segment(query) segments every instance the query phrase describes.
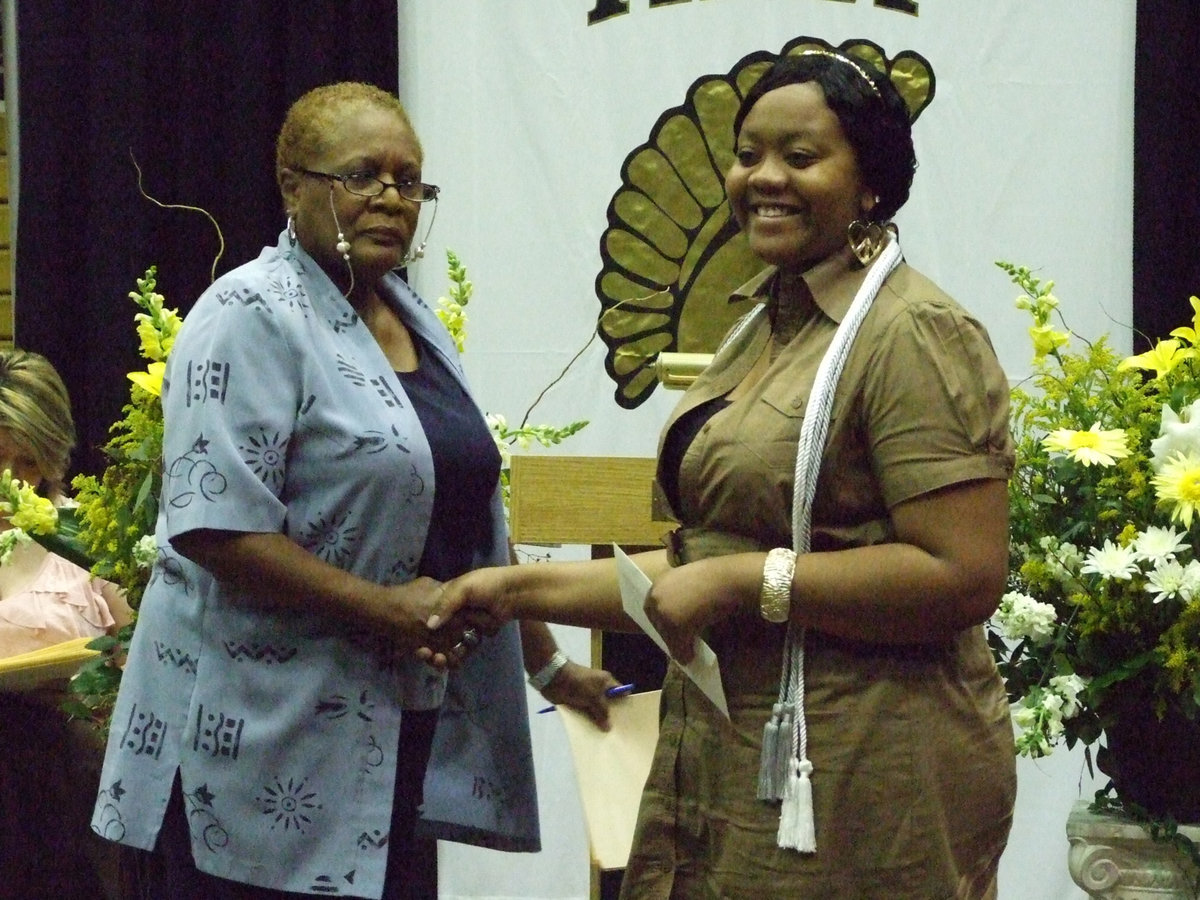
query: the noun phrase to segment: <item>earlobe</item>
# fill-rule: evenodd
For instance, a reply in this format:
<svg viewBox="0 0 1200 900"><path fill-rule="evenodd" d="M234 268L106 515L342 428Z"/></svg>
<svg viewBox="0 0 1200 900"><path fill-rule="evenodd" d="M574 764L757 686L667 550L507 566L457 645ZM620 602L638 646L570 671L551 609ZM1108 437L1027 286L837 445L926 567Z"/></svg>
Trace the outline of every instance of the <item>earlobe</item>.
<svg viewBox="0 0 1200 900"><path fill-rule="evenodd" d="M870 218L872 212L880 201L880 197L872 192L864 190L860 198L860 208L864 217Z"/></svg>
<svg viewBox="0 0 1200 900"><path fill-rule="evenodd" d="M296 204L296 195L300 181L299 176L293 171L289 169L283 169L280 173L279 180L280 188L285 208L293 215Z"/></svg>

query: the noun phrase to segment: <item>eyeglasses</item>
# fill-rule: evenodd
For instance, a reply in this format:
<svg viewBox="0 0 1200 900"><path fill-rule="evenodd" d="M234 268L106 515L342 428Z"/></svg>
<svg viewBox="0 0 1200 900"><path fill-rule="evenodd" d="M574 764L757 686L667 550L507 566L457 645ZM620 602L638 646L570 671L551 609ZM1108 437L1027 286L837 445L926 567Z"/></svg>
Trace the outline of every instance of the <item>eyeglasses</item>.
<svg viewBox="0 0 1200 900"><path fill-rule="evenodd" d="M321 172L301 168L296 170L307 176L329 179L340 182L349 193L365 197L375 197L382 194L390 187L394 187L402 198L419 203L437 199L440 190L437 186L415 181L386 182L374 176L364 173L341 174Z"/></svg>

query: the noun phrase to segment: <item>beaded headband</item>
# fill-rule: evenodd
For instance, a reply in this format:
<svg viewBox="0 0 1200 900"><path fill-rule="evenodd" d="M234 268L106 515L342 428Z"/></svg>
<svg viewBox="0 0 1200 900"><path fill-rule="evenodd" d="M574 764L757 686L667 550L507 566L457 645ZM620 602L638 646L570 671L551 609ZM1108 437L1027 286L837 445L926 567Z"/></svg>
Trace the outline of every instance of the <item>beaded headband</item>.
<svg viewBox="0 0 1200 900"><path fill-rule="evenodd" d="M794 56L801 56L817 55L831 58L845 63L853 68L866 82L872 91L878 98L882 99L879 89L863 67L847 56L826 49L805 49Z"/></svg>

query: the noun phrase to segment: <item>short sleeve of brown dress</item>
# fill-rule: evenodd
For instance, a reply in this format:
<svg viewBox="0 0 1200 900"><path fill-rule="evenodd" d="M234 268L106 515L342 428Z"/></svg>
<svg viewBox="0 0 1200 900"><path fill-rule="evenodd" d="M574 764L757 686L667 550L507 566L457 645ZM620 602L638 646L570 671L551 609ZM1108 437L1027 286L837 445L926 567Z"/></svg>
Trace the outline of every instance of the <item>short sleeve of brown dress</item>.
<svg viewBox="0 0 1200 900"><path fill-rule="evenodd" d="M806 715L818 850L808 855L775 846L780 804L755 799L763 729L778 691L785 628L746 614L724 622L708 636L720 662L731 718L728 722L672 667L664 686L661 733L621 894L625 898L799 898L821 900L980 898L993 896L995 867L1007 838L1015 795L1015 762L1008 705L981 627L966 630L950 643L916 647L884 646L841 640L809 630L806 642ZM902 262L885 283L857 337L838 385L814 506L812 550L835 550L895 540L888 509L929 491L976 479L1008 479L1014 461L1008 426L1008 384L982 326L928 280ZM799 432L817 366L864 276L838 256L805 274L814 300L802 327L755 389L727 405L720 401L743 377L767 344L770 325L763 314L742 331L684 396L664 432L666 445L674 428L692 434L677 472L668 473L680 526L674 548L679 561L792 544L792 490ZM772 276L768 272L747 289L768 292Z"/></svg>

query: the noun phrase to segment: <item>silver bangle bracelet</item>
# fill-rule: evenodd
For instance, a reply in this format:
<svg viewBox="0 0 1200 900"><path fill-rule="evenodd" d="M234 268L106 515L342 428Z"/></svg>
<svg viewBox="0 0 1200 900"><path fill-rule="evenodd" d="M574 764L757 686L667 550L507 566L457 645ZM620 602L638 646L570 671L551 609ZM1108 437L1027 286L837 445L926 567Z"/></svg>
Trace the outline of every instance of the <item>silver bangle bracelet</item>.
<svg viewBox="0 0 1200 900"><path fill-rule="evenodd" d="M529 685L540 692L548 686L569 661L568 657L560 650L556 650L548 662L537 672L528 678Z"/></svg>
<svg viewBox="0 0 1200 900"><path fill-rule="evenodd" d="M763 579L760 595L760 609L762 617L768 622L783 623L790 617L792 583L797 553L787 548L774 548L768 552L764 566Z"/></svg>

